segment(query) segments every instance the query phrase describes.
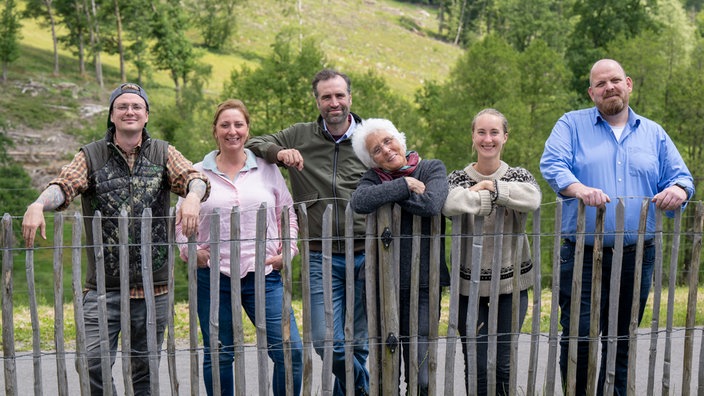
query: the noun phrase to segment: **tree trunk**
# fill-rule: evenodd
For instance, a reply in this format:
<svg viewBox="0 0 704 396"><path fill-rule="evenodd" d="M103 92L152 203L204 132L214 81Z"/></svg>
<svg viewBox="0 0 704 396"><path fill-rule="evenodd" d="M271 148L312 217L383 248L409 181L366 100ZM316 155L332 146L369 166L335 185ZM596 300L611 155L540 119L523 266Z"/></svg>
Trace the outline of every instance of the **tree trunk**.
<svg viewBox="0 0 704 396"><path fill-rule="evenodd" d="M126 77L124 57L124 52L122 38L122 27L120 9L118 0L114 0L115 10L115 14L117 26L117 42L119 58L120 76L122 82L126 82Z"/></svg>
<svg viewBox="0 0 704 396"><path fill-rule="evenodd" d="M59 63L58 44L58 39L56 33L56 23L55 18L53 13L52 4L53 0L44 0L44 3L47 9L47 13L49 18L51 30L53 46L54 58L54 66L53 75L57 77L60 73Z"/></svg>
<svg viewBox="0 0 704 396"><path fill-rule="evenodd" d="M460 14L458 22L458 27L456 36L454 41L454 45L458 45L462 32L464 25L464 18L466 6L467 4L467 0L463 0Z"/></svg>
<svg viewBox="0 0 704 396"><path fill-rule="evenodd" d="M96 71L96 79L101 89L105 88L103 79L102 70L100 43L99 28L99 23L97 15L97 10L95 0L91 0L91 4L90 19L91 43L94 53L94 59Z"/></svg>

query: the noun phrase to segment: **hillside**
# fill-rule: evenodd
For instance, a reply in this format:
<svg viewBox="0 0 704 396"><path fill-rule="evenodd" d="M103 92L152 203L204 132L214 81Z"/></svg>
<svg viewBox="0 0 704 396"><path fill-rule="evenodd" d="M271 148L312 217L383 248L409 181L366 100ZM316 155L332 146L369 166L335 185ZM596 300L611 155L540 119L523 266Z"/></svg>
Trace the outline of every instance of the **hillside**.
<svg viewBox="0 0 704 396"><path fill-rule="evenodd" d="M294 29L303 38L312 38L319 42L331 62L344 71L364 72L371 69L383 76L394 90L409 98L427 80L444 80L462 52L458 47L435 40L432 36L437 30L435 10L388 0L300 0L300 13L295 2L283 2L279 0L247 0L237 8L234 18L237 26L235 35L222 53L204 52L203 60L213 66L213 73L207 88L214 92L219 92L225 79L229 78L231 70L245 64L256 68L257 60L269 53L275 37L283 28ZM48 28L39 26L32 20L24 20L23 33L23 45L51 51L51 36ZM117 64L117 56L102 54L104 67ZM172 85L165 73L155 73L153 78L166 85ZM23 67L21 59L12 68ZM75 71L63 66L62 73ZM70 56L69 52L62 49L62 55ZM197 40L197 32L191 35Z"/></svg>
<svg viewBox="0 0 704 396"><path fill-rule="evenodd" d="M427 80L443 81L462 52L458 47L432 39L438 28L434 10L387 0L302 0L296 3L277 0L249 1L239 6L234 17L237 25L236 33L221 53L203 52L202 60L212 66L212 76L206 86L210 94L217 95L233 69L243 66L256 67L259 60L269 54L275 36L284 29L293 29L301 39L311 38L318 42L330 62L341 70L362 73L371 69L385 78L392 89L410 100L417 89ZM0 89L0 105L9 110L1 119L9 128L7 133L16 144L9 152L14 160L21 162L32 178L34 188L41 188L75 152L85 138L75 137L80 129L98 130L102 128L106 111L105 104L109 90L117 81L117 56L102 54L105 86L103 92L95 85L93 64L86 65L88 75L83 78L77 75L77 61L67 49L60 49L61 76L51 76L52 54L50 29L34 20L22 20L22 53L20 59L10 66L10 83ZM165 73L154 71L149 84L163 87L167 93L173 85ZM23 114L33 107L39 108L39 114ZM152 89L149 94L156 99L162 94ZM14 104L18 95L22 96L23 105ZM128 79L134 76L128 63ZM191 34L198 43L196 31Z"/></svg>

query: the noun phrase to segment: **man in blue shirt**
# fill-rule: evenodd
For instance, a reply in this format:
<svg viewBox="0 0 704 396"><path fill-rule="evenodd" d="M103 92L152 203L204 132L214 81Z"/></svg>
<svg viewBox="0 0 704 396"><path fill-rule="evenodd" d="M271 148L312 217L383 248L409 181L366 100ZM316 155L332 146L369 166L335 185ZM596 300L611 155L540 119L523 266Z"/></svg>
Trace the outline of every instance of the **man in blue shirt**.
<svg viewBox="0 0 704 396"><path fill-rule="evenodd" d="M660 125L635 113L628 104L633 84L619 63L609 59L601 59L591 68L588 92L596 107L566 113L559 119L546 142L540 165L542 175L561 198L565 199L562 222L562 234L565 239L561 249L560 288L559 302L561 310L560 320L562 327L560 366L563 382L566 383L569 337L570 307L577 221L578 199L586 204L586 245L593 245L596 207L606 207L604 238L600 333L607 335L611 263L616 218L615 209L617 198L623 198L625 205L625 229L619 302L618 321L618 340L614 384L614 395L626 395L628 352L628 332L632 302L637 238L641 203L644 197L650 197L652 202L647 219L640 298L639 323L642 317L651 284L655 253L653 238L655 208L669 211L681 209L694 194L693 178L673 142ZM579 337L587 337L589 329L593 249L585 247L579 325ZM588 343L580 340L578 347L576 395L585 394L587 379ZM598 386L598 394L602 394L605 381L606 345L604 340Z"/></svg>

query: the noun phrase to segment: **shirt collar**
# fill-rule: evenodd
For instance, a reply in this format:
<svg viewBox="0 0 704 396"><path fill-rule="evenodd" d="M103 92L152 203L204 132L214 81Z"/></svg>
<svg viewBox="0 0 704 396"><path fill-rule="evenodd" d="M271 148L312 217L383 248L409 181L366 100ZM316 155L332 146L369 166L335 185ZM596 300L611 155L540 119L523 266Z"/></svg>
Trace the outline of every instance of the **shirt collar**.
<svg viewBox="0 0 704 396"><path fill-rule="evenodd" d="M352 113L348 114L348 120L350 124L346 132L338 139L337 138L336 142L344 141L343 140L351 138L353 134L357 124L355 118L350 114ZM333 135L330 133L327 127L326 121L323 118L323 125L325 132L329 134L334 139Z"/></svg>
<svg viewBox="0 0 704 396"><path fill-rule="evenodd" d="M634 130L640 125L641 121L641 116L634 112L630 106L628 108L628 119L627 124L630 130ZM608 123L604 120L596 106L592 108L593 114L594 126L601 122Z"/></svg>
<svg viewBox="0 0 704 396"><path fill-rule="evenodd" d="M225 175L218 170L215 159L220 150L213 150L204 157L202 164L204 170L208 170L220 175ZM245 147L244 151L246 155L246 159L244 167L239 171L242 172L248 171L257 168L256 158L253 152Z"/></svg>

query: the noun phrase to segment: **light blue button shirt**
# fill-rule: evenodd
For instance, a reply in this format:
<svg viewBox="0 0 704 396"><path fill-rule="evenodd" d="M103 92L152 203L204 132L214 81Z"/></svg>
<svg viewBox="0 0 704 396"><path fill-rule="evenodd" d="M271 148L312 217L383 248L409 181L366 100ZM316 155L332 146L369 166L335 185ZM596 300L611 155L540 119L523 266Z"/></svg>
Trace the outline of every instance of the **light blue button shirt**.
<svg viewBox="0 0 704 396"><path fill-rule="evenodd" d="M651 198L660 191L677 183L686 187L688 198L694 195L693 178L673 142L660 125L644 117L638 115L629 108L629 117L619 141L617 141L611 128L598 112L597 107L565 113L555 125L546 143L540 164L542 175L557 194L573 183L578 182L590 187L599 188L612 199L606 207L604 246L609 247L614 245L615 211L619 196L625 200L625 245L636 244L642 200L646 197ZM574 241L577 221L578 200L566 198L563 209L562 228L563 236ZM586 244L592 245L595 226L596 208L587 206L586 215ZM651 203L648 213L647 226L648 235L646 239L652 238L655 223L654 216L655 206Z"/></svg>

